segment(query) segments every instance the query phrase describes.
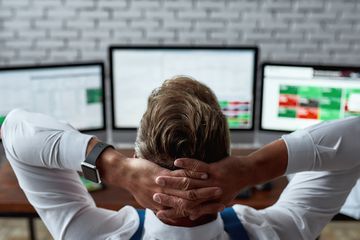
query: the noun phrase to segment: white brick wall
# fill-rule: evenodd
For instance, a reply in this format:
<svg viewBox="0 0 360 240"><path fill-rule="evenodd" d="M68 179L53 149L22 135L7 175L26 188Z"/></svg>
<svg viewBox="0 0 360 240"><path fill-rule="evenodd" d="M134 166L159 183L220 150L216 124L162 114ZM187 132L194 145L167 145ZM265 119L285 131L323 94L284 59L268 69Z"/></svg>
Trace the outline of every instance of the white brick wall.
<svg viewBox="0 0 360 240"><path fill-rule="evenodd" d="M107 62L107 47L111 44L171 44L186 45L190 44L227 45L250 45L257 44L261 49L260 60L270 60L360 65L360 1L354 0L232 0L39 0L0 0L0 65L63 61L72 61L102 59Z"/></svg>

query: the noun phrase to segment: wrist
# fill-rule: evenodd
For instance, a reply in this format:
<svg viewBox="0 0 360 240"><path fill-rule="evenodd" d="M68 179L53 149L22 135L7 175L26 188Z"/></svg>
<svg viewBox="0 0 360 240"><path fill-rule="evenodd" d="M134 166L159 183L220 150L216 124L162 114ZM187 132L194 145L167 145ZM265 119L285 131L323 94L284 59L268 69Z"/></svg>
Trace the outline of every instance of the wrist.
<svg viewBox="0 0 360 240"><path fill-rule="evenodd" d="M100 155L96 163L96 166L99 171L100 176L103 181L111 185L115 185L124 188L125 184L124 185L125 181L126 173L127 172L126 167L127 157L123 155L119 152L114 149L110 148L108 148Z"/></svg>

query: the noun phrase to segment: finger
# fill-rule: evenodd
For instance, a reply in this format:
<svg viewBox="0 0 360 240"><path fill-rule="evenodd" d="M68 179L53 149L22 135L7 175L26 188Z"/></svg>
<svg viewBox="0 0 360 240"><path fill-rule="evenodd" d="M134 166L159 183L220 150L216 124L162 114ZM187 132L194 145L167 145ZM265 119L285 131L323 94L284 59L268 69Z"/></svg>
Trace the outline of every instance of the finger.
<svg viewBox="0 0 360 240"><path fill-rule="evenodd" d="M165 210L162 210L157 212L156 214L158 218L163 219L173 219L182 218L189 215L184 212L180 212L173 208Z"/></svg>
<svg viewBox="0 0 360 240"><path fill-rule="evenodd" d="M224 204L218 203L209 203L211 204L203 205L202 205L193 209L189 212L190 214L189 218L192 220L196 220L198 218L203 215L210 214L215 214L224 210L225 206ZM163 211L170 211L168 210L161 210L157 212L161 215Z"/></svg>
<svg viewBox="0 0 360 240"><path fill-rule="evenodd" d="M185 209L190 209L197 204L196 202L188 201L188 200L165 194L159 193L155 193L153 196L153 200L164 207L168 207L175 208L181 211L182 211Z"/></svg>
<svg viewBox="0 0 360 240"><path fill-rule="evenodd" d="M208 187L212 187L213 185L211 181L201 180L194 179L186 177L176 177L164 176L160 176L155 179L156 183L162 187L163 187L181 190L185 190L201 188Z"/></svg>
<svg viewBox="0 0 360 240"><path fill-rule="evenodd" d="M168 176L181 177L187 177L197 179L206 179L208 178L208 174L204 172L196 172L184 169L179 169L177 170L171 171L168 175Z"/></svg>
<svg viewBox="0 0 360 240"><path fill-rule="evenodd" d="M208 172L209 170L209 164L205 163L195 159L185 158L178 158L180 159L176 159L174 163L175 166L178 167L189 170L197 172Z"/></svg>
<svg viewBox="0 0 360 240"><path fill-rule="evenodd" d="M205 187L207 188L194 189L185 191L173 189L163 189L162 193L166 194L185 199L192 201L201 200L213 200L218 198L221 197L221 196L223 192L221 188L217 187Z"/></svg>

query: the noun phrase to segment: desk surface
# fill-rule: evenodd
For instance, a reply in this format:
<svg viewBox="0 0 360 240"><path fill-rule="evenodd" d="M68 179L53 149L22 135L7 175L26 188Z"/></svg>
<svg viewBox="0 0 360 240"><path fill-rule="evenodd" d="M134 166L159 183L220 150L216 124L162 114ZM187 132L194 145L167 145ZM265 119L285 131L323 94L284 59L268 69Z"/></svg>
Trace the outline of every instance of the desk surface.
<svg viewBox="0 0 360 240"><path fill-rule="evenodd" d="M5 163L0 168L0 214L11 214L18 215L35 214L35 210L33 208L28 202L24 194L19 186L16 178L9 163ZM117 210L126 205L131 205L139 208L140 206L130 194L125 190L110 186L108 186L103 190L91 193L92 196L99 207L115 210ZM247 205L259 209L261 209L269 206L276 202L287 183L287 179L283 177L278 179L273 182L273 189L269 191L262 191L254 190L252 197L247 199L237 199L234 203Z"/></svg>

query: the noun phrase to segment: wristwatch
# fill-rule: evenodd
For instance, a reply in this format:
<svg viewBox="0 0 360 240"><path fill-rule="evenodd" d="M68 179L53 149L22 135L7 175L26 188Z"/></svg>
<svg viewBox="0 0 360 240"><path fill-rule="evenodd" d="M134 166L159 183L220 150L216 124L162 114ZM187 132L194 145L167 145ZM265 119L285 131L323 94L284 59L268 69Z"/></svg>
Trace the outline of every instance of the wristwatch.
<svg viewBox="0 0 360 240"><path fill-rule="evenodd" d="M102 142L98 142L87 156L85 160L81 164L82 171L85 178L93 182L97 183L101 183L101 180L99 172L97 168L96 167L96 162L98 158L105 149L110 148L108 147L114 148L113 146Z"/></svg>

